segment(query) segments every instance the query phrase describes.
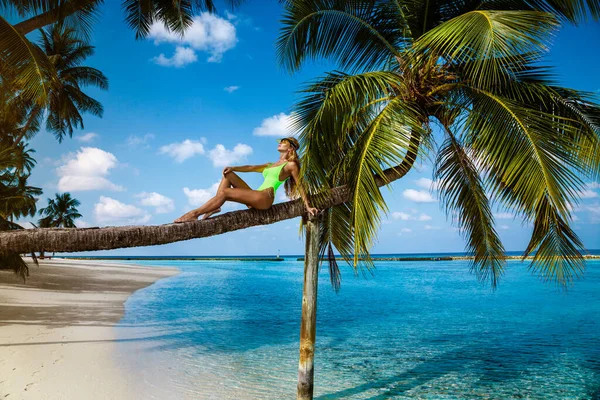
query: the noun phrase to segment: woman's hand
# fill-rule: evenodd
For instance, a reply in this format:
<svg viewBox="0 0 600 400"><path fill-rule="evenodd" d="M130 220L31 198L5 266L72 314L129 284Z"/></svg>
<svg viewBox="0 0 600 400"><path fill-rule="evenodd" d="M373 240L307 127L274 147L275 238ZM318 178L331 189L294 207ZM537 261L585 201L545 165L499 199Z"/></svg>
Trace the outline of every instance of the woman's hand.
<svg viewBox="0 0 600 400"><path fill-rule="evenodd" d="M223 176L225 176L228 172L232 172L233 171L233 167L227 166L226 166L223 171Z"/></svg>
<svg viewBox="0 0 600 400"><path fill-rule="evenodd" d="M316 208L312 207L306 207L306 211L310 214L314 216L315 215L320 211Z"/></svg>

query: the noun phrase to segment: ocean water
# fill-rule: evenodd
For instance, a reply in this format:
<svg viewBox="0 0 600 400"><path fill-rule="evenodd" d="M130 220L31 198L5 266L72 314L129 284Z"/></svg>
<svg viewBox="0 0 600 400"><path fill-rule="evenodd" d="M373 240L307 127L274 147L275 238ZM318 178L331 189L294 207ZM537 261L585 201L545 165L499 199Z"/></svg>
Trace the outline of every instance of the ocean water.
<svg viewBox="0 0 600 400"><path fill-rule="evenodd" d="M319 279L315 365L315 399L600 399L600 261L588 261L585 275L565 292L531 274L526 263L511 260L496 292L478 282L465 261L409 262L376 262L375 275L354 276L349 268L343 268L342 289L337 295L331 288L326 266L322 268ZM294 257L281 262L199 261L131 261L136 264L174 266L182 270L181 274L163 280L132 295L125 304L126 312L116 329L118 337L117 354L119 365L137 387L140 399L294 399L296 390L303 267Z"/></svg>

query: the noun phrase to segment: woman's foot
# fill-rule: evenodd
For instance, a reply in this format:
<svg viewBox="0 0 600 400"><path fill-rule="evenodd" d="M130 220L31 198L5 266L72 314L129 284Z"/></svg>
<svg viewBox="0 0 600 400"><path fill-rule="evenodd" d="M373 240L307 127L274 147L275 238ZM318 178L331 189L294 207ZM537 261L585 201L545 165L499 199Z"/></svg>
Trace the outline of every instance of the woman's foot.
<svg viewBox="0 0 600 400"><path fill-rule="evenodd" d="M203 215L202 220L204 220L208 218L212 215L221 211L221 208L217 208L217 209L210 211L204 214L204 217Z"/></svg>
<svg viewBox="0 0 600 400"><path fill-rule="evenodd" d="M173 223L179 223L188 222L192 221L197 220L198 216L199 215L195 215L195 213L191 212L189 212L173 221L175 222Z"/></svg>

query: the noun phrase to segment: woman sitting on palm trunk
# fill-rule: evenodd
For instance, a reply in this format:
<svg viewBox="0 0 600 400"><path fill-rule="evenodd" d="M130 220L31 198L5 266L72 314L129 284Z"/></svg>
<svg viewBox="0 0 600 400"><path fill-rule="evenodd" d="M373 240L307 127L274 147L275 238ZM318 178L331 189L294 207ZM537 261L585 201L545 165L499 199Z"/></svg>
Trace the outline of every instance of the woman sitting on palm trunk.
<svg viewBox="0 0 600 400"><path fill-rule="evenodd" d="M256 165L229 167L225 167L223 171L223 177L217 190L217 194L202 206L187 213L173 222L179 223L197 220L201 214L205 220L213 214L221 211L221 206L227 201L233 201L244 204L250 207L263 210L271 207L275 199L275 192L280 185L285 183L284 187L287 194L290 198L297 189L303 199L307 212L314 215L319 211L310 206L304 190L298 185L300 166L297 151L299 147L298 141L292 137L288 137L279 140L278 151L280 155L278 162ZM254 191L251 187L234 172L262 172L265 179L261 186Z"/></svg>

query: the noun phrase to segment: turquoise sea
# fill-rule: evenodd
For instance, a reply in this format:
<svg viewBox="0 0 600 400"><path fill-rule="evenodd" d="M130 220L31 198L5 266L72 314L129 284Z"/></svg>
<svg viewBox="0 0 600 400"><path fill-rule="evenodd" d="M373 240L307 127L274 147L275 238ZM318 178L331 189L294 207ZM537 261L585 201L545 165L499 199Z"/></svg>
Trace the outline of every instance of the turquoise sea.
<svg viewBox="0 0 600 400"><path fill-rule="evenodd" d="M600 399L600 261L588 261L585 276L564 292L551 283L545 283L529 271L527 262L510 261L496 292L478 282L466 261L406 262L377 262L374 274L354 276L348 267L343 267L342 290L337 294L331 289L326 264L320 273L315 364L315 399ZM295 399L303 274L303 263L290 256L281 262L223 261L129 261L135 264L179 267L183 272L134 293L125 304L126 312L117 327L117 358L121 368L138 387L139 399Z"/></svg>

